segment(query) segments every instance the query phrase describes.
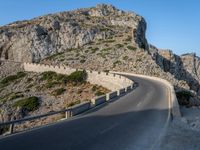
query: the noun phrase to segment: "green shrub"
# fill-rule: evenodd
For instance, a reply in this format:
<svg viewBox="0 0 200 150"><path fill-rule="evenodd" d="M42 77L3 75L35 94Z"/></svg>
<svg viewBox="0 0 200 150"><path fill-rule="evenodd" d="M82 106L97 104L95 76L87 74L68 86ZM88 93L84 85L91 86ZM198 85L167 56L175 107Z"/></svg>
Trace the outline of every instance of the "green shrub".
<svg viewBox="0 0 200 150"><path fill-rule="evenodd" d="M55 80L58 82L62 82L62 83L67 81L68 76L63 74L57 74L57 77L56 75Z"/></svg>
<svg viewBox="0 0 200 150"><path fill-rule="evenodd" d="M48 72L43 72L42 75L41 80L46 80L49 82L46 84L52 85L53 83L53 85L61 83L65 83L67 80L68 76L63 74L57 74L56 72L50 71L46 71Z"/></svg>
<svg viewBox="0 0 200 150"><path fill-rule="evenodd" d="M60 88L55 90L51 93L55 96L57 96L63 94L66 90L64 88Z"/></svg>
<svg viewBox="0 0 200 150"><path fill-rule="evenodd" d="M111 71L109 70L103 70L103 72L109 73Z"/></svg>
<svg viewBox="0 0 200 150"><path fill-rule="evenodd" d="M8 76L1 80L1 84L3 85L8 84L8 83L13 81L17 79L17 76L15 75L11 75L9 76Z"/></svg>
<svg viewBox="0 0 200 150"><path fill-rule="evenodd" d="M98 89L97 86L98 85L94 85L92 88L93 93L94 92Z"/></svg>
<svg viewBox="0 0 200 150"><path fill-rule="evenodd" d="M7 85L9 84L9 83L21 78L25 77L26 75L26 73L24 72L19 72L15 75L11 75L4 78L0 81L0 85L4 85L2 86Z"/></svg>
<svg viewBox="0 0 200 150"><path fill-rule="evenodd" d="M76 71L72 73L68 76L68 81L74 82L79 83L77 82L81 82L81 83L86 81L87 77L87 73L84 69L83 71Z"/></svg>
<svg viewBox="0 0 200 150"><path fill-rule="evenodd" d="M17 74L17 78L21 78L26 76L27 74L24 72L18 72Z"/></svg>
<svg viewBox="0 0 200 150"><path fill-rule="evenodd" d="M120 44L118 44L114 45L118 48L121 48L125 46L121 44Z"/></svg>
<svg viewBox="0 0 200 150"><path fill-rule="evenodd" d="M58 60L62 62L66 59L62 58L60 59Z"/></svg>
<svg viewBox="0 0 200 150"><path fill-rule="evenodd" d="M100 28L100 32L104 32L110 30L107 28L102 28L104 27Z"/></svg>
<svg viewBox="0 0 200 150"><path fill-rule="evenodd" d="M63 52L58 52L60 53L56 53L46 58L48 60L52 60L57 57L59 56L60 57L65 53Z"/></svg>
<svg viewBox="0 0 200 150"><path fill-rule="evenodd" d="M98 48L93 48L91 49L92 53L94 53L98 50L100 49Z"/></svg>
<svg viewBox="0 0 200 150"><path fill-rule="evenodd" d="M132 38L133 37L129 36L124 40L128 42L132 40Z"/></svg>
<svg viewBox="0 0 200 150"><path fill-rule="evenodd" d="M10 92L12 93L9 93L5 95L0 97L0 102L3 103L9 100L12 100L12 97L17 94L18 94L20 93L16 93Z"/></svg>
<svg viewBox="0 0 200 150"><path fill-rule="evenodd" d="M121 62L122 61L118 60L113 63L113 67L116 67L117 64L121 64Z"/></svg>
<svg viewBox="0 0 200 150"><path fill-rule="evenodd" d="M67 107L71 107L77 104L80 104L82 102L79 100L75 101L74 101L67 104Z"/></svg>
<svg viewBox="0 0 200 150"><path fill-rule="evenodd" d="M9 131L9 125L5 125L7 126L1 126L0 129L0 135L1 135Z"/></svg>
<svg viewBox="0 0 200 150"><path fill-rule="evenodd" d="M57 77L57 73L52 71L47 71L42 73L42 77L41 80L50 80L48 81L55 79Z"/></svg>
<svg viewBox="0 0 200 150"><path fill-rule="evenodd" d="M89 51L90 50L85 50L85 53L88 53Z"/></svg>
<svg viewBox="0 0 200 150"><path fill-rule="evenodd" d="M96 55L100 56L105 59L106 57L106 55L110 54L108 53L99 53Z"/></svg>
<svg viewBox="0 0 200 150"><path fill-rule="evenodd" d="M39 105L39 101L38 97L32 96L34 97L25 98L20 100L16 102L15 101L14 107L20 107L29 111L33 111L37 109L38 109Z"/></svg>
<svg viewBox="0 0 200 150"><path fill-rule="evenodd" d="M27 89L31 88L36 84L32 83L30 84L26 87Z"/></svg>
<svg viewBox="0 0 200 150"><path fill-rule="evenodd" d="M136 62L137 61L138 62L142 61L142 58L137 58Z"/></svg>
<svg viewBox="0 0 200 150"><path fill-rule="evenodd" d="M108 43L112 43L116 41L114 40L107 40L104 42Z"/></svg>
<svg viewBox="0 0 200 150"><path fill-rule="evenodd" d="M176 94L178 101L180 105L188 105L189 103L190 96L191 97L192 97L194 96L190 93L192 92L186 91L178 91L180 92L176 92Z"/></svg>
<svg viewBox="0 0 200 150"><path fill-rule="evenodd" d="M50 88L54 87L54 86L59 84L59 82L55 81L49 81L51 82L47 82L45 85L45 88Z"/></svg>
<svg viewBox="0 0 200 150"><path fill-rule="evenodd" d="M126 47L130 50L135 51L137 48L129 45Z"/></svg>
<svg viewBox="0 0 200 150"><path fill-rule="evenodd" d="M33 78L28 78L26 82L28 83L33 81Z"/></svg>
<svg viewBox="0 0 200 150"><path fill-rule="evenodd" d="M100 96L105 94L105 93L101 91L97 91L95 94L96 96Z"/></svg>
<svg viewBox="0 0 200 150"><path fill-rule="evenodd" d="M80 63L83 63L87 60L82 59L81 61L80 59Z"/></svg>
<svg viewBox="0 0 200 150"><path fill-rule="evenodd" d="M124 60L128 60L129 57L128 56L124 56L123 59Z"/></svg>
<svg viewBox="0 0 200 150"><path fill-rule="evenodd" d="M112 49L113 48L105 48L100 51L105 52L106 52Z"/></svg>
<svg viewBox="0 0 200 150"><path fill-rule="evenodd" d="M12 100L23 97L25 96L21 93L13 93L9 99L10 100Z"/></svg>

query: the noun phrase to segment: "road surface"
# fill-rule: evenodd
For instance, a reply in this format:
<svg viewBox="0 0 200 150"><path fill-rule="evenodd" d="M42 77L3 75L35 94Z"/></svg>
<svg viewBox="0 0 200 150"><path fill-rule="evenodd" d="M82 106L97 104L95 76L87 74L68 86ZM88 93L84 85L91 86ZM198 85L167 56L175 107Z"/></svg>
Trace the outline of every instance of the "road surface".
<svg viewBox="0 0 200 150"><path fill-rule="evenodd" d="M83 115L78 116L74 118L36 129L30 130L30 131L13 135L0 139L0 149L3 150L138 150L148 150L156 148L159 140L167 125L169 120L169 94L166 87L162 84L158 82L140 78L138 77L133 77L127 76L137 82L138 82L138 87L126 95L112 102L106 104Z"/></svg>

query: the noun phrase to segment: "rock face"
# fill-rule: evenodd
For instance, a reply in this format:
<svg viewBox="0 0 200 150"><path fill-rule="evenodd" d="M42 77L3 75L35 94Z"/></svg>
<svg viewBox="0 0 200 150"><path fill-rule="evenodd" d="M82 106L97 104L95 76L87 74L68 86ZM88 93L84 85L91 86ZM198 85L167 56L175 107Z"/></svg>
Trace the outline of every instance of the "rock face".
<svg viewBox="0 0 200 150"><path fill-rule="evenodd" d="M154 47L152 47L150 48L155 50L151 50L152 55L154 58L156 62L165 72L169 72L170 73L177 79L186 81L190 88L190 90L192 90L198 93L199 96L200 92L200 58L194 53L186 54L179 56L175 54L170 50L165 50L157 49Z"/></svg>
<svg viewBox="0 0 200 150"><path fill-rule="evenodd" d="M107 39L118 31L111 29L116 26L120 26L123 28L131 28L130 33L132 41L141 48L148 49L148 45L145 37L146 23L144 19L134 13L130 13L119 10L112 6L102 4L92 8L82 9L73 11L54 14L44 16L33 19L29 21L20 21L0 27L0 58L12 60L16 61L31 62L38 62L42 59L50 55L60 52L66 51L71 49L80 47L84 45L92 42L99 39Z"/></svg>
<svg viewBox="0 0 200 150"><path fill-rule="evenodd" d="M0 58L17 61L26 62L37 62L49 64L63 64L75 68L84 68L101 71L106 70L124 71L155 76L168 80L175 86L176 90L190 90L196 95L200 95L200 58L193 54L187 54L180 56L176 55L170 50L165 50L159 49L154 46L148 44L145 37L146 25L144 18L132 12L125 12L110 5L101 4L90 8L80 9L73 11L57 13L35 18L29 21L22 21L9 24L0 28ZM0 77L17 71L20 65L8 65L8 63L2 63L1 68Z"/></svg>

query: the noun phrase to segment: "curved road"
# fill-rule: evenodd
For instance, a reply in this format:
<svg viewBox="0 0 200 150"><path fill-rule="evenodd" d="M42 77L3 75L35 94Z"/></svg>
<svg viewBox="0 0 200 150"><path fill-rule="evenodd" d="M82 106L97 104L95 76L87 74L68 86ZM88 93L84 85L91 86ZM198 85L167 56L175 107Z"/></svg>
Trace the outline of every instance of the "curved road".
<svg viewBox="0 0 200 150"><path fill-rule="evenodd" d="M115 101L103 105L103 107L92 110L88 113L61 122L36 129L30 130L30 131L13 135L0 139L0 149L5 150L77 150L144 150L155 149L159 139L164 131L169 119L169 114L168 95L167 88L161 83L137 77L127 76L137 82L138 82L138 87L126 95Z"/></svg>

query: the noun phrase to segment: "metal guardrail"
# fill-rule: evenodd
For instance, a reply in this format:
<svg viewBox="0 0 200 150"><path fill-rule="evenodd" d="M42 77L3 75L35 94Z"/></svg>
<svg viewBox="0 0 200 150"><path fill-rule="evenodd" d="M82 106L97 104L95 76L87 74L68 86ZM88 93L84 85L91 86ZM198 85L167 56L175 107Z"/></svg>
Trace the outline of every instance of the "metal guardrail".
<svg viewBox="0 0 200 150"><path fill-rule="evenodd" d="M64 113L68 112L72 110L70 107L69 109L59 110L61 111L50 112L45 114L34 116L32 116L16 120L14 120L7 122L0 123L0 127L3 126L10 125L9 129L9 133L12 134L14 130L14 126L16 123L20 123L22 122L34 120L50 116L62 113Z"/></svg>
<svg viewBox="0 0 200 150"><path fill-rule="evenodd" d="M55 111L40 115L27 117L21 119L9 121L8 122L4 122L0 123L0 127L3 126L11 125L9 126L9 130L8 132L9 134L13 134L14 132L14 126L15 124L23 122L28 121L34 120L46 117L54 115L61 113L66 113L66 118L74 116L73 115L73 111L77 108L79 108L85 104L86 104L86 102L84 103L78 104L74 106L67 109L64 109L59 111ZM120 89L116 91L114 91L114 93L117 93L113 95L113 92L107 93L107 94L103 96L105 97L103 102L101 103L103 103L117 97L121 95L122 93L118 92L120 91ZM125 91L126 92L127 92L132 89L133 89L133 86L130 86L130 88L127 87ZM90 102L90 108L87 108L87 110L93 108L93 106L91 106L92 102ZM97 99L100 97L95 97L95 99ZM96 104L94 105L98 105L100 104ZM110 96L111 93L111 98Z"/></svg>
<svg viewBox="0 0 200 150"><path fill-rule="evenodd" d="M10 125L9 129L9 133L11 134L14 133L14 126L15 124L23 122L28 121L34 120L46 117L54 115L61 113L66 113L67 111L66 118L73 116L72 115L73 108L72 107L70 108L58 111L55 111L40 115L27 117L21 119L9 121L8 122L4 122L0 123L0 127L2 126L6 126ZM132 89L133 89L133 83L129 83L131 84L125 88L124 87L123 90L125 92L122 92L125 93L129 90ZM114 91L118 93L117 94L116 96L120 96L122 93L120 91L121 89L116 90L118 91ZM108 96L106 94L105 97L105 101L108 101L108 98L107 100ZM112 99L113 97L114 96L110 97L109 95L109 99ZM114 76L116 76L115 72L113 75ZM120 75L119 78L122 78ZM110 94L109 92L108 94Z"/></svg>

